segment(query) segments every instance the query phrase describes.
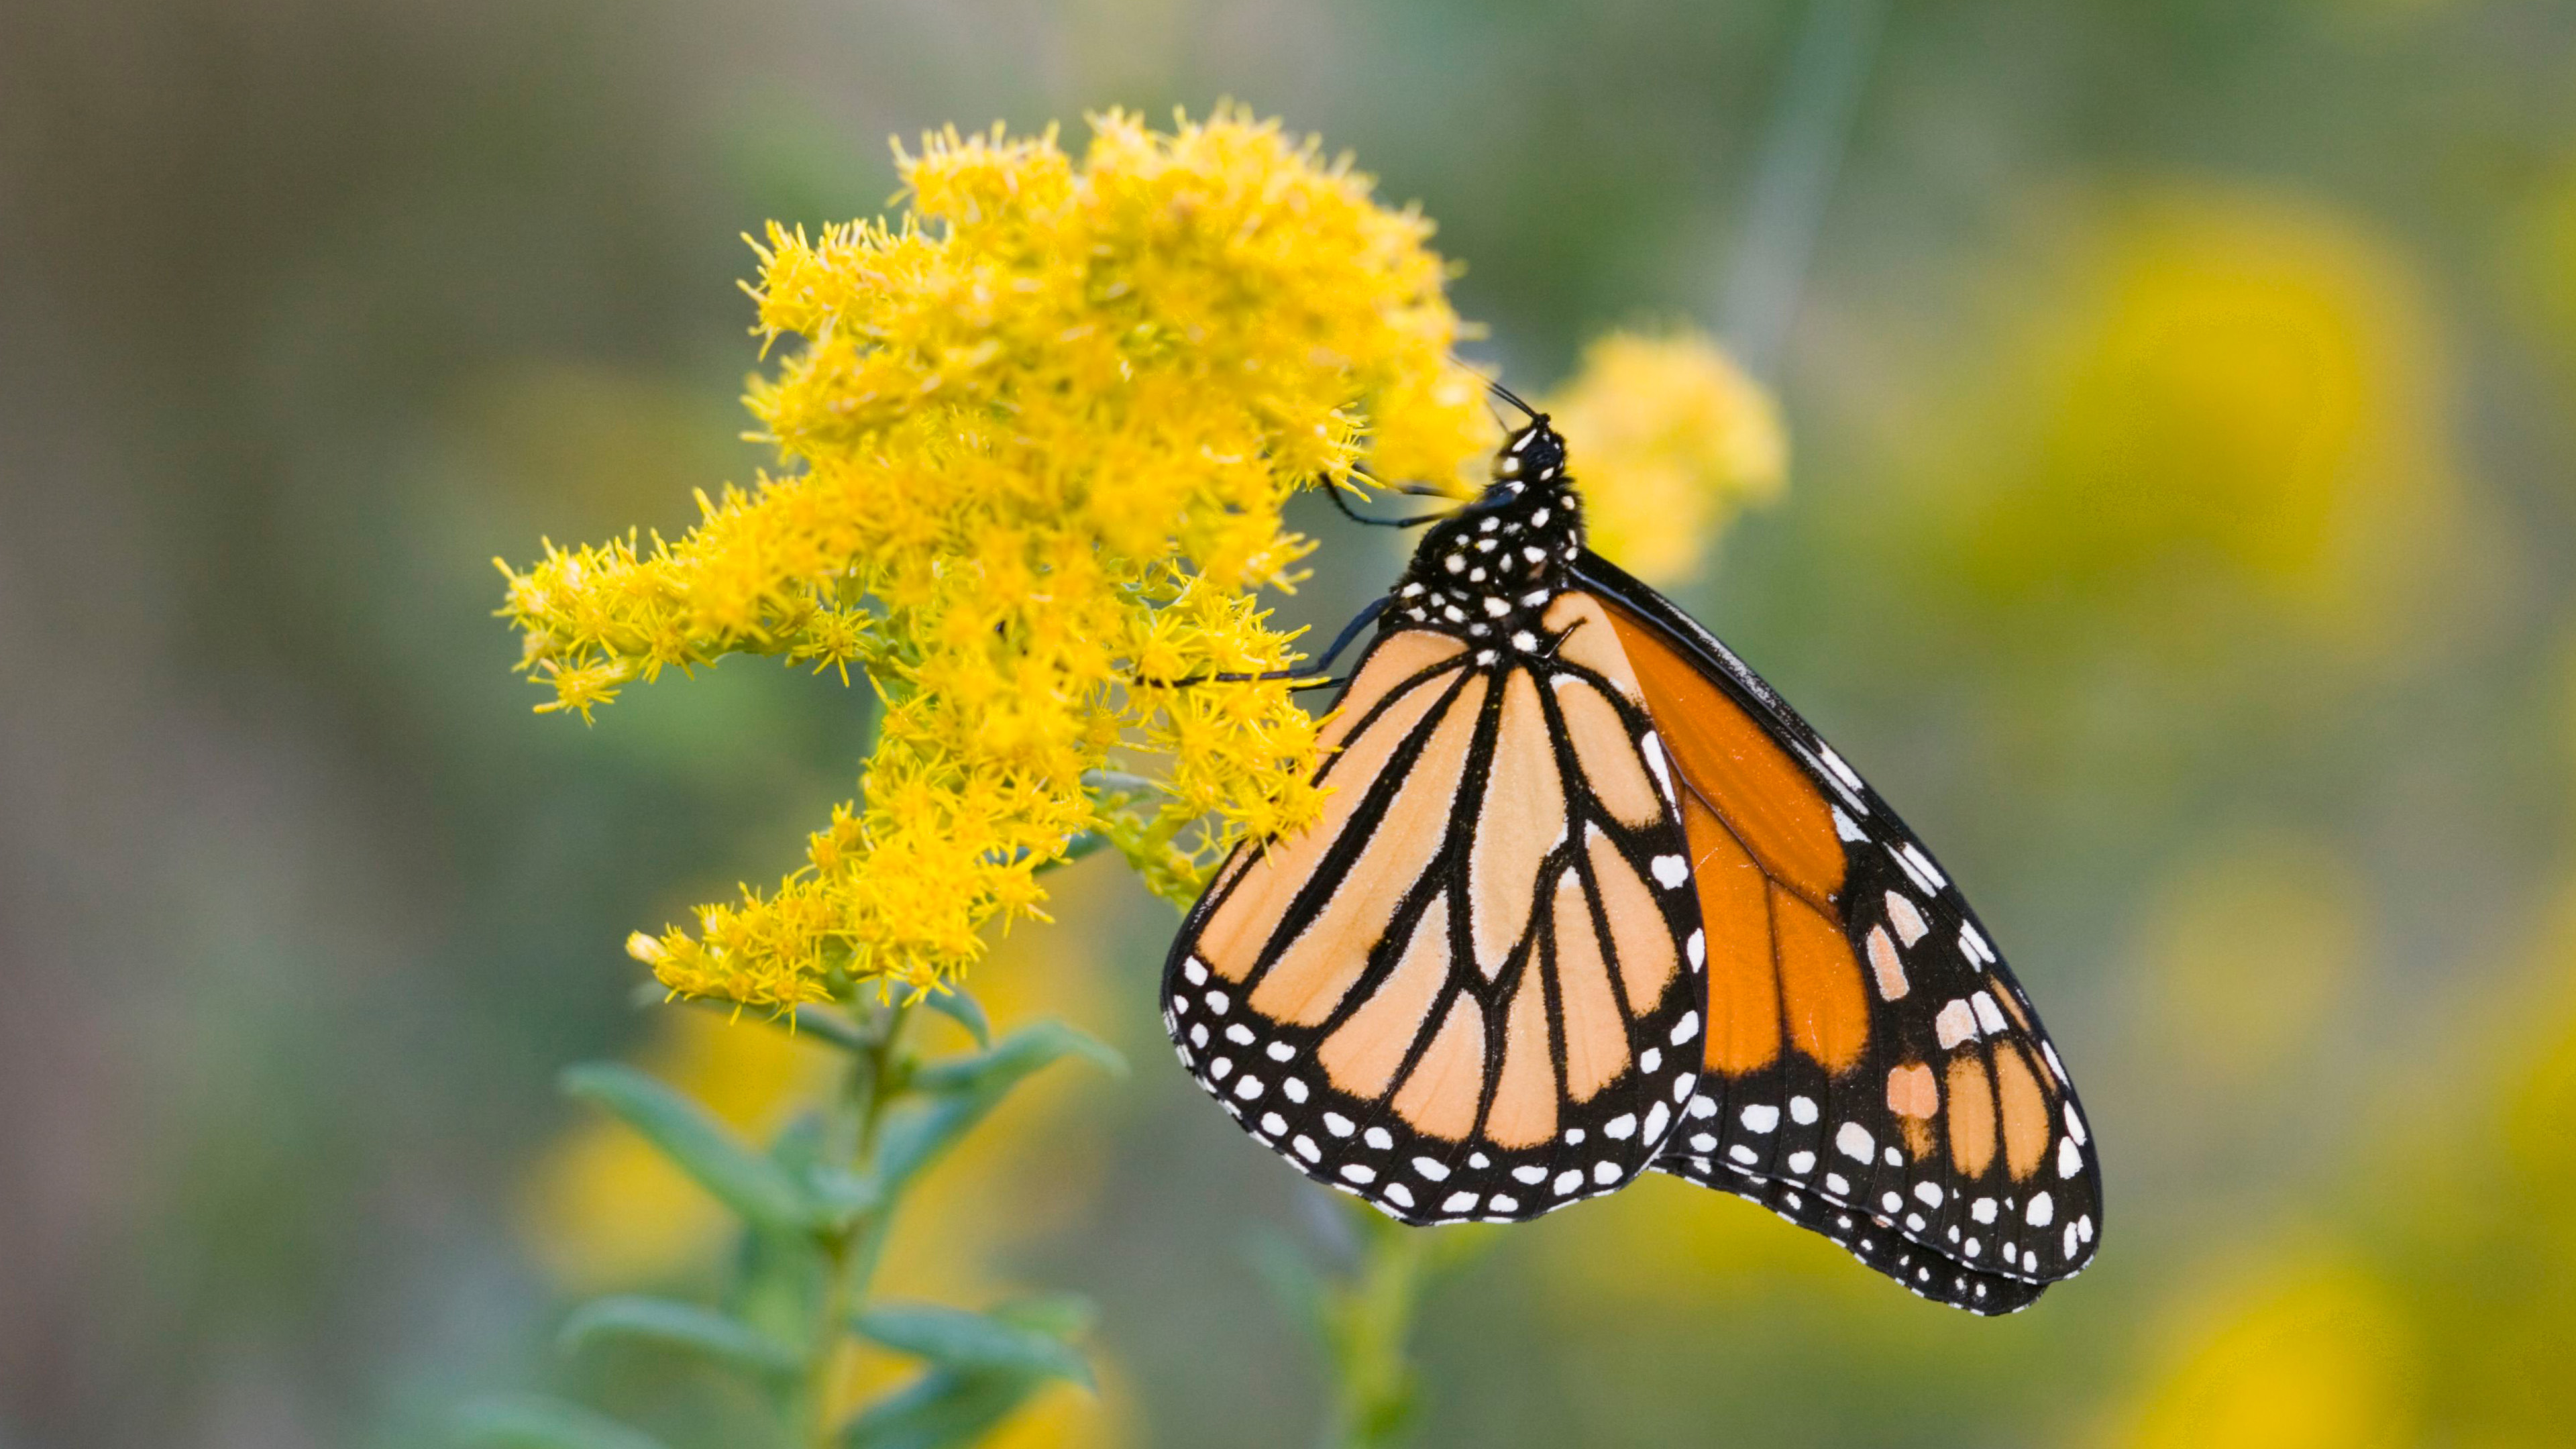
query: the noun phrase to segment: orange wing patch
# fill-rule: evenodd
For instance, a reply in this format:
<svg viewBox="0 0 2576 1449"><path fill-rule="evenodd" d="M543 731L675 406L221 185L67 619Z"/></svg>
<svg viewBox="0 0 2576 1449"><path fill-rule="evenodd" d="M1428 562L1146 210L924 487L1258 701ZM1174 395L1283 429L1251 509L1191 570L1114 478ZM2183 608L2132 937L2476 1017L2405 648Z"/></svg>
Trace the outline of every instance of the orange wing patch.
<svg viewBox="0 0 2576 1449"><path fill-rule="evenodd" d="M1994 1061L2001 1111L2002 1138L2009 1170L2015 1180L2027 1179L2034 1173L2045 1156L2051 1133L2051 1115L2047 1097L2027 1056L2018 1043L2006 1040L1995 1043Z"/></svg>
<svg viewBox="0 0 2576 1449"><path fill-rule="evenodd" d="M1580 765L1594 794L1616 819L1632 828L1645 828L1663 817L1664 807L1628 737L1626 727L1609 701L1597 690L1572 675L1558 675L1554 690Z"/></svg>
<svg viewBox="0 0 2576 1449"><path fill-rule="evenodd" d="M1353 818L1393 754L1447 689L1436 679L1416 687L1395 702L1327 766L1322 781L1335 787L1327 797L1322 818L1307 831L1237 858L1249 860L1199 936L1199 956L1220 976L1239 983L1251 974L1261 951L1323 859ZM1380 672L1379 660L1391 654L1419 655L1431 652L1405 645L1412 635L1397 635L1373 653L1350 697L1326 732L1341 731L1365 717L1391 689L1419 671L1398 658ZM1374 684L1376 694L1362 696L1361 684Z"/></svg>
<svg viewBox="0 0 2576 1449"><path fill-rule="evenodd" d="M1491 764L1471 850L1468 895L1471 939L1477 964L1488 978L1495 976L1524 934L1536 896L1541 860L1565 832L1565 796L1537 684L1527 671L1514 671L1505 683Z"/></svg>
<svg viewBox="0 0 2576 1449"><path fill-rule="evenodd" d="M1673 937L1648 887L1607 836L1594 829L1587 843L1587 855L1609 926L1622 989L1631 1012L1639 1016L1652 1012L1661 1002L1665 989L1678 973L1679 961Z"/></svg>
<svg viewBox="0 0 2576 1449"><path fill-rule="evenodd" d="M1557 1131L1557 1086L1549 1039L1544 987L1537 971L1524 972L1509 1009L1504 1034L1503 1065L1485 1128L1486 1137L1505 1148L1527 1148L1548 1141Z"/></svg>
<svg viewBox="0 0 2576 1449"><path fill-rule="evenodd" d="M1736 1078L1774 1061L1782 1040L1839 1075L1859 1062L1869 1041L1869 1007L1859 961L1843 931L1838 900L1847 867L1830 806L1798 764L1723 692L1649 629L1615 607L1606 608L1585 598L1586 610L1566 610L1567 617L1608 624L1680 779L1683 821L1707 938L1709 1024L1703 1047L1706 1068ZM1890 976L1891 959L1876 964L1882 991L1903 992L1901 971ZM1570 659L1580 627L1561 651Z"/></svg>
<svg viewBox="0 0 2576 1449"><path fill-rule="evenodd" d="M1820 908L1834 901L1844 884L1845 858L1828 803L1796 761L1697 668L1632 617L1614 608L1606 615L1636 675L1659 734L1682 774L1772 877Z"/></svg>
<svg viewBox="0 0 2576 1449"><path fill-rule="evenodd" d="M1555 955L1564 1038L1565 1092L1575 1103L1585 1102L1628 1068L1629 1050L1626 1031L1611 990L1609 970L1578 874L1570 869L1560 876L1553 912Z"/></svg>
<svg viewBox="0 0 2576 1449"><path fill-rule="evenodd" d="M1779 1054L1782 1030L1776 950L1773 941L1767 877L1695 793L1683 798L1682 812L1707 952L1707 1023L1703 1050L1705 1067L1729 1076L1741 1076L1768 1066Z"/></svg>
<svg viewBox="0 0 2576 1449"><path fill-rule="evenodd" d="M1463 1140L1473 1129L1481 1100L1486 1055L1483 1016L1475 1002L1462 994L1454 999L1439 1031L1393 1101L1396 1112L1424 1135L1451 1141Z"/></svg>
<svg viewBox="0 0 2576 1449"><path fill-rule="evenodd" d="M1408 630L1390 635L1372 650L1337 709L1318 732L1318 744L1327 755L1340 748L1346 735L1378 704L1398 686L1427 669L1463 655L1465 644L1454 637L1424 630Z"/></svg>
<svg viewBox="0 0 2576 1449"><path fill-rule="evenodd" d="M1484 678L1469 678L1437 725L1416 766L1407 776L1343 884L1304 927L1250 995L1253 1008L1275 1019L1311 1026L1325 1021L1362 974L1398 905L1444 841L1450 824L1450 811L1485 688Z"/></svg>
<svg viewBox="0 0 2576 1449"><path fill-rule="evenodd" d="M1450 960L1445 902L1437 898L1418 923L1394 970L1372 998L1328 1037L1318 1052L1318 1061L1335 1085L1356 1096L1375 1097L1383 1094L1401 1066L1446 979Z"/></svg>
<svg viewBox="0 0 2576 1449"><path fill-rule="evenodd" d="M1991 1085L1982 1060L1975 1053L1961 1053L1951 1058L1947 1071L1950 1110L1947 1125L1953 1164L1961 1176L1972 1180L1983 1176L1995 1154L1995 1105Z"/></svg>
<svg viewBox="0 0 2576 1449"><path fill-rule="evenodd" d="M1781 1001L1791 1041L1799 1050L1837 1075L1858 1063L1870 1037L1869 1011L1857 963L1842 929L1774 879L1769 895L1779 956Z"/></svg>

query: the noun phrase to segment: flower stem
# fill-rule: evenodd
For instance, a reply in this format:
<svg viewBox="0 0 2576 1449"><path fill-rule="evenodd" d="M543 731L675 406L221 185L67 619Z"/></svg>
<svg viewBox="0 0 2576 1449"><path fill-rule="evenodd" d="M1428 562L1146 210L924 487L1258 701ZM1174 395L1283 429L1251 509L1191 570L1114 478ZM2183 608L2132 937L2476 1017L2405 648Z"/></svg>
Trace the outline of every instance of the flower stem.
<svg viewBox="0 0 2576 1449"><path fill-rule="evenodd" d="M1325 1439L1326 1449L1391 1449L1410 1440L1417 1398L1417 1377L1407 1357L1407 1341L1431 1262L1432 1232L1400 1226L1364 1210L1353 1213L1361 1238L1361 1256L1353 1277L1333 1292L1326 1306L1326 1333L1335 1368L1335 1400Z"/></svg>
<svg viewBox="0 0 2576 1449"><path fill-rule="evenodd" d="M822 1233L823 1285L808 1341L807 1359L798 1406L803 1441L817 1449L828 1449L835 1443L834 1394L849 1323L863 1303L884 1239L893 1204L879 1201L847 1223ZM862 1035L824 1112L824 1160L845 1163L862 1181L872 1179L880 1124L886 1107L897 1091L898 1042L911 1007L900 1003L853 1007Z"/></svg>

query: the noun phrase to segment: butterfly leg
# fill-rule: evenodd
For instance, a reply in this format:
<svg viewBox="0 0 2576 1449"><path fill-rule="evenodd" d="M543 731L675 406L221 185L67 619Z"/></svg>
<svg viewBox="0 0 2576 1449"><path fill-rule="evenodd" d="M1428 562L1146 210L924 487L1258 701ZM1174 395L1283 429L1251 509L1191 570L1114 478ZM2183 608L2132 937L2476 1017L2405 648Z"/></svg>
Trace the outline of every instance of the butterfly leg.
<svg viewBox="0 0 2576 1449"><path fill-rule="evenodd" d="M1362 631L1377 620L1391 602L1383 597L1365 608L1344 627L1324 653L1309 668L1287 669L1258 672L1221 672L1168 681L1137 680L1142 683L1173 687L1212 682L1265 682L1288 679L1312 679L1310 683L1296 686L1301 689L1337 685L1343 681L1326 678L1313 678L1342 654Z"/></svg>
<svg viewBox="0 0 2576 1449"><path fill-rule="evenodd" d="M1403 518L1379 518L1361 514L1354 510L1337 486L1327 483L1321 488L1336 508L1352 521L1363 525L1407 529L1428 525L1447 515L1435 513ZM1408 485L1394 490L1415 496L1449 496L1437 491Z"/></svg>

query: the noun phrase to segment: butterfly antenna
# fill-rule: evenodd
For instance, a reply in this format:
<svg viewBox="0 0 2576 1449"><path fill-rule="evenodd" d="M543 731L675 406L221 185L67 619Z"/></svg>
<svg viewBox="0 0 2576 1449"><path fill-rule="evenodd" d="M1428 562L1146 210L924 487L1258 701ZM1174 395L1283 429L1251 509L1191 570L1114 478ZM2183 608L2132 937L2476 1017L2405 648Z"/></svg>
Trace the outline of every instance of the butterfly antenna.
<svg viewBox="0 0 2576 1449"><path fill-rule="evenodd" d="M1488 381L1488 388L1496 396L1519 410L1534 422L1544 422L1548 416L1538 411L1498 381Z"/></svg>

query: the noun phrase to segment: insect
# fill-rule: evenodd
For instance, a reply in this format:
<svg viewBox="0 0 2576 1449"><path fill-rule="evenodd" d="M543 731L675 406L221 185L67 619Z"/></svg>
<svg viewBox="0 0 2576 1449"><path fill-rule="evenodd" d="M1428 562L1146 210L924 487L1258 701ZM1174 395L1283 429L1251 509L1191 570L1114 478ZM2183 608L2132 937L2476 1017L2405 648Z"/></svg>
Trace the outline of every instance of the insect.
<svg viewBox="0 0 2576 1449"><path fill-rule="evenodd" d="M1523 412L1480 498L1433 523L1391 594L1354 622L1327 660L1373 620L1378 627L1323 730L1325 815L1302 834L1239 846L1185 920L1162 977L1163 1019L1183 1065L1244 1129L1300 1171L1410 1224L1524 1220L1621 1187L1650 1168L1746 1198L1829 1238L1919 1295L1983 1314L2016 1311L2090 1263L2102 1219L2098 1158L2069 1078L2027 999L1944 871L1864 780L1721 641L1660 595L1588 550L1564 441L1545 416L1496 389Z"/></svg>

